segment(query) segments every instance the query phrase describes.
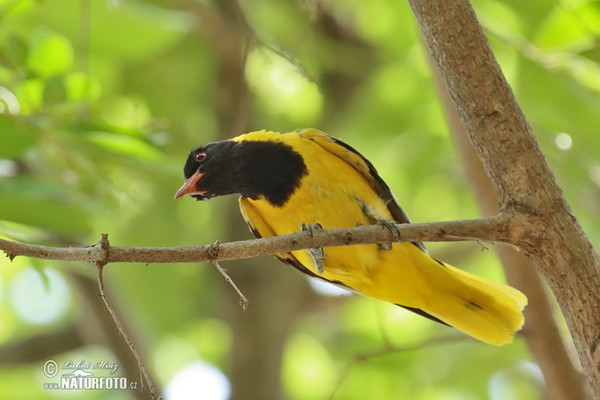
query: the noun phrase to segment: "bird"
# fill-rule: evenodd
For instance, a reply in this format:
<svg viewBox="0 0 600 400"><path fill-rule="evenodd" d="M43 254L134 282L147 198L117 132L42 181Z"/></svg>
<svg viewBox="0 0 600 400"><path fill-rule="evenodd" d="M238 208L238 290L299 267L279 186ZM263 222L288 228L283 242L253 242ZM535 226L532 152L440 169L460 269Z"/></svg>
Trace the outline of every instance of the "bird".
<svg viewBox="0 0 600 400"><path fill-rule="evenodd" d="M317 129L303 129L288 133L280 133L263 130L251 132L196 148L189 153L183 169L185 181L175 195L175 200L186 195L201 201L228 194L240 194L239 205L242 216L255 236L259 238L288 234L304 230L344 228L381 223L393 229L396 223L411 223L389 188L371 163L351 146ZM526 296L515 288L467 272L431 257L422 243L395 241L387 245L365 244L292 251L275 256L306 274L376 299L398 305L432 320L455 328L485 343L500 345L509 344L524 322L522 311L528 302Z"/></svg>

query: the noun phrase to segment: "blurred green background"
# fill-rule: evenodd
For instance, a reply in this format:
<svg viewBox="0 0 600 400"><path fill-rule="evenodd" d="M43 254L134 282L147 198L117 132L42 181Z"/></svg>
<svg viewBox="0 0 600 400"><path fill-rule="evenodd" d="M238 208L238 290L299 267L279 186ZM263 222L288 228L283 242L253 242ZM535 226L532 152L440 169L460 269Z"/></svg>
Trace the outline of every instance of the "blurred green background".
<svg viewBox="0 0 600 400"><path fill-rule="evenodd" d="M305 127L320 128L356 147L374 163L413 222L477 218L477 208L448 130L416 23L407 2L342 0L214 0L0 0L0 237L30 243L61 246L94 244L105 231L114 246L179 246L251 238L232 196L198 204L189 198L173 201L173 195L183 181L182 166L191 147L262 128L283 132ZM166 399L424 399L544 399L544 381L522 338L502 348L482 344L399 308L358 296L346 296L310 282L290 267L267 258L222 263L253 305L243 313L236 295L211 264L113 264L104 269L107 294L132 335L154 379ZM574 211L594 243L600 242L600 2L583 0L477 1L473 4L500 63ZM45 360L119 363L117 375L140 381L136 365L99 299L93 264L0 258L0 399L80 398L91 399L147 398L147 392L45 390L43 384L57 381L42 374ZM502 269L494 254L473 243L428 244L432 255L478 274L503 281ZM364 360L360 354L380 351L388 346L406 349Z"/></svg>

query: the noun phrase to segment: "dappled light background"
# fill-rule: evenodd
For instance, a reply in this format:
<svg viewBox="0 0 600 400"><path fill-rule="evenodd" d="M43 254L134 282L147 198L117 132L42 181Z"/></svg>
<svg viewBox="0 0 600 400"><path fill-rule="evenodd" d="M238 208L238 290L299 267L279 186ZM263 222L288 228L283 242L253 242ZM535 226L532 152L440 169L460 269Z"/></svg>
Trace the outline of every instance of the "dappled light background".
<svg viewBox="0 0 600 400"><path fill-rule="evenodd" d="M0 0L0 238L54 246L90 245L108 232L111 244L123 246L181 246L250 238L233 196L197 203L188 197L174 202L173 195L183 182L182 167L188 152L196 146L261 128L284 132L306 127L320 128L354 146L373 162L413 222L474 218L479 214L446 122L419 33L408 3L388 0L363 1L321 0L221 0ZM522 337L501 348L483 344L399 308L311 282L290 267L266 258L222 263L253 305L242 312L236 295L211 264L110 264L104 272L107 293L145 360L155 382L166 399L405 399L544 399L544 380ZM596 1L477 1L473 4L499 61L573 209L594 243L599 244L600 192L600 4ZM147 392L89 390L75 393L45 389L44 361L105 361L119 364L118 376L141 379L135 363L98 296L94 265L0 257L0 399L53 398L118 399L147 398ZM474 243L428 244L431 254L477 274L504 282L503 272L491 245ZM567 342L568 333L555 309Z"/></svg>

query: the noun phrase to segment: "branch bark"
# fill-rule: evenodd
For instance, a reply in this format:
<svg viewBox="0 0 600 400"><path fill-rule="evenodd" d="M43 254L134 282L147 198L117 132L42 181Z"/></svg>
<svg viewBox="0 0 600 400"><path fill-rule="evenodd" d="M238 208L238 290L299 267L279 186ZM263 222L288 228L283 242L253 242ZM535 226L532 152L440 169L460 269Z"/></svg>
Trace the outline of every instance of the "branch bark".
<svg viewBox="0 0 600 400"><path fill-rule="evenodd" d="M588 399L590 395L584 376L574 366L552 313L552 308L541 279L535 268L535 264L518 251L514 246L498 245L496 251L503 265L508 283L528 296L528 304L524 311L525 323L522 334L543 375L548 398L552 400ZM483 215L495 215L498 211L498 198L478 156L469 139L450 98L449 94L438 73L436 73L436 80L450 130L455 140L462 159L465 171Z"/></svg>
<svg viewBox="0 0 600 400"><path fill-rule="evenodd" d="M201 262L205 261L242 259L288 252L300 249L388 242L397 241L391 231L382 225L366 225L361 227L318 230L311 233L303 232L273 237L232 242L219 244L217 252L212 244L193 246L171 247L124 247L108 245L102 241L92 246L63 248L26 244L0 239L0 249L11 259L17 256L26 256L35 258L68 261L84 261L98 263L136 262L149 263ZM498 242L510 240L515 220L508 214L477 219L413 224L396 224L401 240L406 242L427 241L445 241L476 240Z"/></svg>
<svg viewBox="0 0 600 400"><path fill-rule="evenodd" d="M498 196L501 213L511 212L520 215L522 224L513 234L513 243L535 262L554 293L564 315L592 390L596 397L600 397L600 304L600 257L583 231L569 207L534 136L530 127L501 71L468 0L409 0L431 55L449 91L465 129L481 160Z"/></svg>

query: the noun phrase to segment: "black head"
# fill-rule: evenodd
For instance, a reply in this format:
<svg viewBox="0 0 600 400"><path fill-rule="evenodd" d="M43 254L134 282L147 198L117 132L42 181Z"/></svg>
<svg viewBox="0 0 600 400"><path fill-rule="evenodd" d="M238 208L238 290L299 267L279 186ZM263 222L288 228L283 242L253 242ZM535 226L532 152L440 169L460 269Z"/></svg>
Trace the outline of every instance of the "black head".
<svg viewBox="0 0 600 400"><path fill-rule="evenodd" d="M188 156L184 168L185 183L177 193L174 198L190 195L198 200L206 200L212 197L234 193L238 193L249 198L256 199L261 196L274 205L282 207L292 194L298 187L302 178L307 172L305 163L301 155L288 145L280 142L270 141L243 141L237 142L228 140L212 143L194 150Z"/></svg>

